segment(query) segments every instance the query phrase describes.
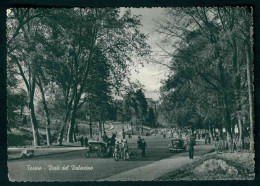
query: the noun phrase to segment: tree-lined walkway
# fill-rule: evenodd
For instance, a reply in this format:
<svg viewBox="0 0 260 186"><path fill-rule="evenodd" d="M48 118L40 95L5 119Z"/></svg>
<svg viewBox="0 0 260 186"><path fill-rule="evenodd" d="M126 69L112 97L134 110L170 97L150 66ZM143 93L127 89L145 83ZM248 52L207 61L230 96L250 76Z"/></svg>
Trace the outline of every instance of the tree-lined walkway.
<svg viewBox="0 0 260 186"><path fill-rule="evenodd" d="M159 161L159 165L162 159L171 158L166 161L171 161L170 159L181 158L188 159L188 154L187 152L176 154L170 153L168 147L169 139L163 139L162 136L152 136L146 137L146 141L148 145L147 151L146 153L147 157L143 158L141 156L141 151L138 151L136 142L137 137L135 136L129 140L130 148L134 148L138 153L138 158L134 161L127 161L121 160L117 162L111 158L98 158L94 155L90 158L85 158L84 151L72 152L61 154L51 155L46 158L44 156L36 157L32 159L8 161L9 174L10 180L23 181L55 181L59 180L68 181L80 181L101 180L136 168L145 166L153 163ZM70 165L68 166L77 165L83 166L93 167L93 170L71 170L66 171L56 170L48 170L48 165L58 166L61 167L64 165ZM204 154L211 146L202 144L204 142L199 142L195 149L195 156L200 156ZM27 165L36 166L40 167L45 168L45 170L37 171L27 171ZM156 172L156 170L152 170L148 172ZM147 168L141 169L139 170L147 170ZM161 165L164 166L165 162ZM168 169L166 166L166 170Z"/></svg>
<svg viewBox="0 0 260 186"><path fill-rule="evenodd" d="M171 172L179 169L192 162L193 160L189 159L187 153L182 153L177 155L176 155L154 162L150 164L132 169L112 176L101 180L99 181L126 181L130 180L133 181L151 181L169 172ZM213 145L208 145L204 147L199 147L197 150L197 155L193 157L195 159L199 158L203 155L209 152L213 149Z"/></svg>

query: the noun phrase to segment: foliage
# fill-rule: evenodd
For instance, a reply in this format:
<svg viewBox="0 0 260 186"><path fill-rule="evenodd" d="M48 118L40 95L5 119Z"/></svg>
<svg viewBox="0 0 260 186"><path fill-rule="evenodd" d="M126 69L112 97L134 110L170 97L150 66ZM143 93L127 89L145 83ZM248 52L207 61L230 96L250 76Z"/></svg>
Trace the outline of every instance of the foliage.
<svg viewBox="0 0 260 186"><path fill-rule="evenodd" d="M193 128L205 128L211 130L218 127L222 132L222 127L225 127L231 137L234 132L234 126L241 117L249 118L253 114L250 110L252 101L249 99L251 94L248 90L251 85L249 79L252 78L252 70L250 66L252 59L248 64L245 56L249 56L249 60L253 58L251 53L252 39L251 31L252 25L252 16L249 9L244 8L225 7L221 8L170 8L165 11L165 18L158 22L158 32L162 37L162 44L168 48L167 55L171 57L171 62L168 66L172 73L163 84L161 91L163 101L161 105L162 110L167 118L180 126L189 126ZM244 45L248 45L249 50L247 52ZM243 127L246 127L246 121ZM246 71L247 67L250 70Z"/></svg>

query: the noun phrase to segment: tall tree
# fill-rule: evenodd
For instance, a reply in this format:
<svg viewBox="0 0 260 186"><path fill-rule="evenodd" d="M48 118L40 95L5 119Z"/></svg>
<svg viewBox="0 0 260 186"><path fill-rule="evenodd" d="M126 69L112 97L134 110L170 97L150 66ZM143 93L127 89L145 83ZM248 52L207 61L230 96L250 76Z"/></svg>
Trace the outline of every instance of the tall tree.
<svg viewBox="0 0 260 186"><path fill-rule="evenodd" d="M34 104L34 100L36 85L36 65L38 61L38 55L32 50L36 45L34 38L36 34L37 30L35 26L43 13L36 10L20 9L12 9L12 10L8 17L7 25L7 36L8 52L7 56L8 63L12 63L16 64L16 68L19 70L19 74L22 78L26 87L28 96L28 105L30 112L33 136L34 142L33 140L34 145L40 145L40 142L38 130L38 123L36 117Z"/></svg>
<svg viewBox="0 0 260 186"><path fill-rule="evenodd" d="M251 40L250 29L253 25L250 21L252 17L246 8L222 7L224 8L190 8L168 9L166 12L166 18L162 21L158 23L159 27L158 32L165 36L163 40L175 52L166 51L168 55L172 57L172 65L167 65L174 74L170 76L168 83L166 82L165 89L174 91L167 96L174 94L179 95L174 97L170 102L178 100L178 96L184 95L198 105L197 117L209 118L214 112L222 113L223 121L228 133L232 139L234 131L234 125L235 121L241 122L241 115L244 101L245 81L245 58L239 58L240 53L244 53L243 45L242 41L246 38ZM212 95L205 95L212 98L206 102L199 98L199 94L204 96L206 91ZM178 92L184 88L183 85L192 87L192 91L184 92ZM211 112L202 112L207 104L211 108ZM247 79L250 80L252 68L247 73ZM251 112L249 108L249 115L252 116ZM243 21L239 18L243 15ZM188 109L185 113L189 115ZM250 100L250 95L246 99ZM251 136L251 145L253 140ZM250 92L248 88L248 96Z"/></svg>

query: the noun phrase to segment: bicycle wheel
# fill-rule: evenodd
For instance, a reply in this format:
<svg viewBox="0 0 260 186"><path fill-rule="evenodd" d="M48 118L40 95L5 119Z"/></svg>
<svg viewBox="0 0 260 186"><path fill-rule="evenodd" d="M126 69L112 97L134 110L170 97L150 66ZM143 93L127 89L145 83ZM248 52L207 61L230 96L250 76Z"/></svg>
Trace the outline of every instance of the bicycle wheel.
<svg viewBox="0 0 260 186"><path fill-rule="evenodd" d="M119 159L119 153L115 153L114 156L115 161L118 161Z"/></svg>
<svg viewBox="0 0 260 186"><path fill-rule="evenodd" d="M137 155L137 152L133 151L132 150L129 154L129 158L132 159L136 159Z"/></svg>

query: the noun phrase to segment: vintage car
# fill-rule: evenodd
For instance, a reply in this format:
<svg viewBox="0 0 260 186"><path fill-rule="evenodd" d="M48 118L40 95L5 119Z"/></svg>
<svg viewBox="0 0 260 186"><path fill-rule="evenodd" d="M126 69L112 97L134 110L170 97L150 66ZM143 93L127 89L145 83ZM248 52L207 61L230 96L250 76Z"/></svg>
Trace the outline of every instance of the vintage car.
<svg viewBox="0 0 260 186"><path fill-rule="evenodd" d="M186 140L185 140L181 138L177 139L171 139L170 143L169 144L169 148L170 152L183 152L187 150L187 144Z"/></svg>
<svg viewBox="0 0 260 186"><path fill-rule="evenodd" d="M104 157L106 148L106 143L105 143L101 141L89 141L87 147L86 145L86 150L85 155L87 158L90 157L90 153L97 153L95 154L99 157Z"/></svg>
<svg viewBox="0 0 260 186"><path fill-rule="evenodd" d="M114 147L115 146L112 146L102 141L89 141L87 146L86 147L85 155L88 159L89 158L91 153L95 153L98 157L103 157L101 158L108 157L109 157L113 155Z"/></svg>
<svg viewBox="0 0 260 186"><path fill-rule="evenodd" d="M34 155L34 150L31 150L26 149L22 150L22 151L20 155L20 158L32 158Z"/></svg>

